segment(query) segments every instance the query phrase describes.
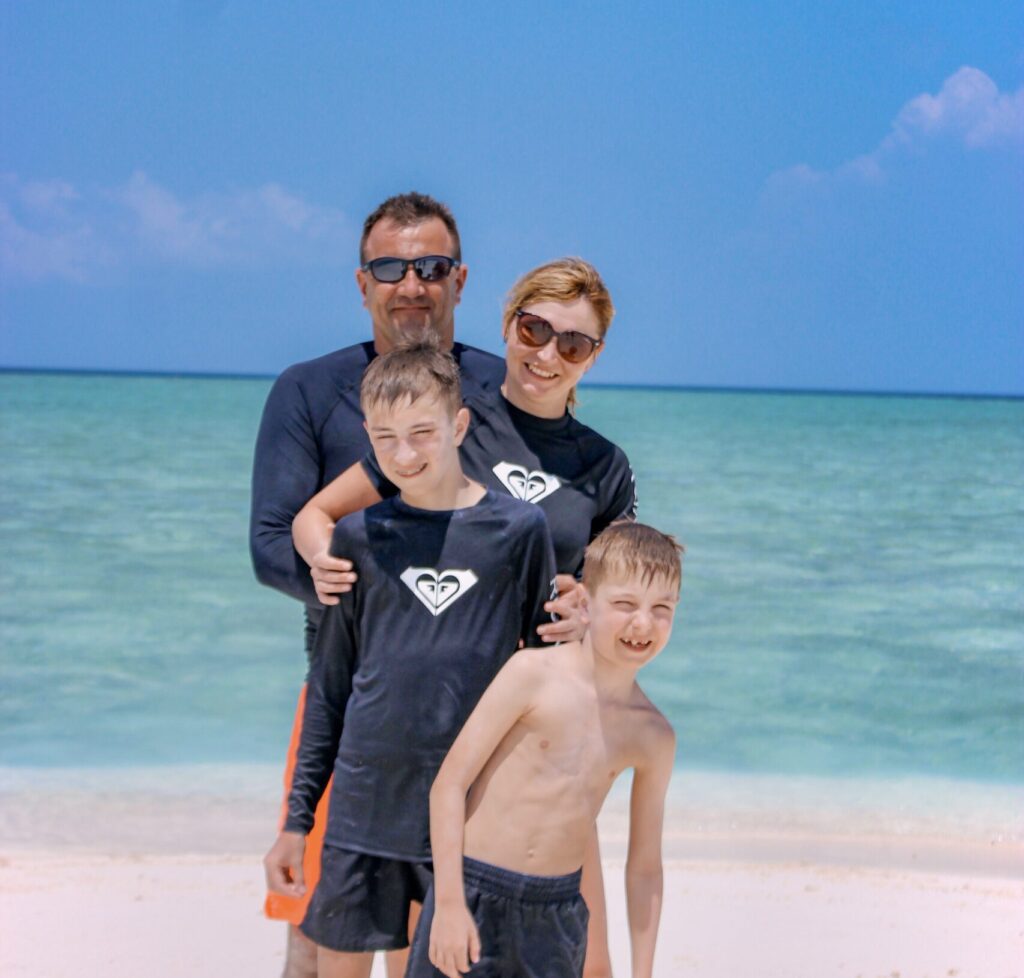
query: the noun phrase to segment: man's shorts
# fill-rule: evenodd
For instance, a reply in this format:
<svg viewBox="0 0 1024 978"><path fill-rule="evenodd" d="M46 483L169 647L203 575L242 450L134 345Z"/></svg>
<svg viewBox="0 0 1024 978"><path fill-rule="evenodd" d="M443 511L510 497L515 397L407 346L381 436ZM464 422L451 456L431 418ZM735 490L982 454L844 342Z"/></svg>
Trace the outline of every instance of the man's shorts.
<svg viewBox="0 0 1024 978"><path fill-rule="evenodd" d="M297 925L302 921L319 877L323 839L327 819L328 801L332 785L330 781L317 807L313 827L307 836L303 867L306 891L304 896L298 897L272 892L266 894L264 912L267 917ZM291 788L301 735L307 688L304 684L298 698L284 774L284 795L280 823L282 828L287 817L288 799Z"/></svg>
<svg viewBox="0 0 1024 978"><path fill-rule="evenodd" d="M579 890L581 870L564 876L540 877L517 873L464 857L464 886L467 905L478 930L481 946L481 958L468 973L469 978L581 978L585 958L589 913ZM436 978L444 975L430 963L428 955L430 930L434 914L434 889L430 887L415 935L405 978Z"/></svg>
<svg viewBox="0 0 1024 978"><path fill-rule="evenodd" d="M316 944L335 951L358 952L401 949L408 946L409 909L412 902L422 903L432 880L430 864L404 861L346 850L328 844L323 847L320 880L301 925L300 930Z"/></svg>

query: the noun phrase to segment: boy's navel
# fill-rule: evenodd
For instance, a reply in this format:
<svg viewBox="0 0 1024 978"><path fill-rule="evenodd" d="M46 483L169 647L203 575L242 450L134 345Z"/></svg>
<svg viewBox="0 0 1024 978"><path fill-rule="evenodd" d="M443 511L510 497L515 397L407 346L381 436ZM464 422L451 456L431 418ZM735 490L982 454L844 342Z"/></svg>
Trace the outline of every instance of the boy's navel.
<svg viewBox="0 0 1024 978"><path fill-rule="evenodd" d="M550 746L550 742L545 739L541 740L539 745L541 749L546 749Z"/></svg>

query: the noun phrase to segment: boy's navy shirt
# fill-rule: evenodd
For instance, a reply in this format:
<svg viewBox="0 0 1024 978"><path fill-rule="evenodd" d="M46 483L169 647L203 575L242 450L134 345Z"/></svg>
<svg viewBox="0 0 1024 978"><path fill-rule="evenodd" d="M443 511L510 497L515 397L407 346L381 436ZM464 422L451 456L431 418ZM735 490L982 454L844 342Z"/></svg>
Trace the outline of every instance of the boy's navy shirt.
<svg viewBox="0 0 1024 978"><path fill-rule="evenodd" d="M275 382L267 398L256 443L253 468L250 547L255 572L259 581L306 603L306 647L309 651L324 607L318 602L307 565L294 549L290 524L299 510L320 489L364 455L370 449L359 401L359 388L364 371L377 354L371 340L287 368ZM505 372L504 360L490 353L455 342L451 352L459 367L464 395L472 397L484 390L500 388Z"/></svg>
<svg viewBox="0 0 1024 978"><path fill-rule="evenodd" d="M331 552L346 554L359 569L359 583L326 610L315 643L300 743L284 829L306 833L312 825L314 809L334 770L325 843L348 849L408 861L429 861L429 791L443 758L488 684L522 641L530 647L541 644L535 628L549 619L542 607L550 595L555 563L545 518L538 508L488 490L476 506L450 511L416 510L396 497L340 520L335 528Z"/></svg>
<svg viewBox="0 0 1024 978"><path fill-rule="evenodd" d="M635 479L626 455L616 445L567 413L556 419L541 418L517 409L497 389L469 395L464 400L471 413L471 424L459 452L465 474L497 491L538 505L548 518L559 572L581 577L585 546L616 519L636 517ZM371 451L363 459L363 468L382 496L391 497L398 489L385 478Z"/></svg>

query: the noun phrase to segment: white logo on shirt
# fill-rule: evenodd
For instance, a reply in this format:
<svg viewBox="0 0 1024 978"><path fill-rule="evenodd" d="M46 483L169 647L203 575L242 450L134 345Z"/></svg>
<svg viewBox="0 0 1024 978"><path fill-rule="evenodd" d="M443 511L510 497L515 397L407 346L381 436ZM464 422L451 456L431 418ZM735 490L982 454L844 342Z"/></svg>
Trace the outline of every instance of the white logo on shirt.
<svg viewBox="0 0 1024 978"><path fill-rule="evenodd" d="M432 568L409 567L399 576L402 581L435 617L445 610L460 596L470 589L479 580L472 570L454 570L438 571Z"/></svg>
<svg viewBox="0 0 1024 978"><path fill-rule="evenodd" d="M523 466L507 462L501 462L493 467L493 471L512 496L527 502L536 503L552 494L560 488L561 483L557 477L539 470L528 470Z"/></svg>

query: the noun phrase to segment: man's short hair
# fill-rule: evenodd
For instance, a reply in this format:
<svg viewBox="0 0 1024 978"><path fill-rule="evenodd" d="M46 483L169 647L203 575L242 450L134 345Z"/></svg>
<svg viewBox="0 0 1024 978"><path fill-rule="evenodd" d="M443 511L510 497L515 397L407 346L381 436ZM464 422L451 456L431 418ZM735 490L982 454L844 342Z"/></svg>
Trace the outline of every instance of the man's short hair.
<svg viewBox="0 0 1024 978"><path fill-rule="evenodd" d="M681 580L681 556L686 550L674 537L647 525L626 520L620 520L610 525L591 542L585 551L583 582L592 592L604 581L611 579L624 579L638 576L647 585L657 578L663 578L678 593Z"/></svg>
<svg viewBox="0 0 1024 978"><path fill-rule="evenodd" d="M364 415L374 408L391 407L404 399L411 403L424 396L436 396L453 417L462 405L459 369L452 356L441 351L435 340L425 339L411 344L405 344L375 358L364 372L360 389L360 404Z"/></svg>
<svg viewBox="0 0 1024 978"><path fill-rule="evenodd" d="M367 240L374 226L384 220L389 220L401 227L407 227L419 224L432 218L438 218L444 223L453 240L453 254L448 257L461 261L461 246L459 233L454 216L448 206L427 195L413 191L390 197L375 209L365 220L360 243L360 263L367 261L365 252Z"/></svg>

